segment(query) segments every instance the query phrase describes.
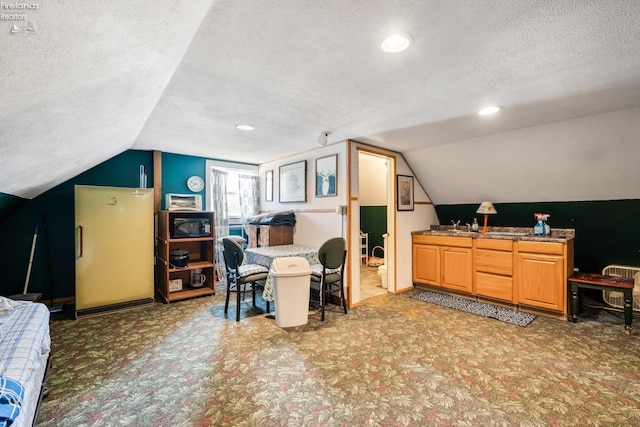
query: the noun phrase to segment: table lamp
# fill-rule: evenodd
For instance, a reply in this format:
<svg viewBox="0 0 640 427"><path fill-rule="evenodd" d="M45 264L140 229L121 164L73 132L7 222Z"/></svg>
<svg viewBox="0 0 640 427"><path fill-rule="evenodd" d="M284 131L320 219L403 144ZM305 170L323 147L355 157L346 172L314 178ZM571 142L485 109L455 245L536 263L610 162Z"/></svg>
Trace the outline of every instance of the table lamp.
<svg viewBox="0 0 640 427"><path fill-rule="evenodd" d="M483 229L480 230L480 232L487 232L488 230L487 223L488 225L488 215L497 213L497 212L491 201L483 201L475 213L484 214L484 224Z"/></svg>

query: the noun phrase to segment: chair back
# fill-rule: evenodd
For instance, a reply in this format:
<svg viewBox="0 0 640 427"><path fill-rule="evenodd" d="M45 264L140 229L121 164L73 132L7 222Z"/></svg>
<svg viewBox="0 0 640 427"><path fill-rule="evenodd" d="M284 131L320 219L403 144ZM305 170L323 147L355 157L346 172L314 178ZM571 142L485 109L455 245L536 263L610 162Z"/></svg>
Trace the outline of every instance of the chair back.
<svg viewBox="0 0 640 427"><path fill-rule="evenodd" d="M242 247L236 240L224 237L223 240L224 257L227 268L235 270L243 263L244 255Z"/></svg>
<svg viewBox="0 0 640 427"><path fill-rule="evenodd" d="M318 251L318 257L321 264L328 269L333 269L341 267L343 265L346 255L346 242L344 238L339 237L335 237L324 242L320 247Z"/></svg>

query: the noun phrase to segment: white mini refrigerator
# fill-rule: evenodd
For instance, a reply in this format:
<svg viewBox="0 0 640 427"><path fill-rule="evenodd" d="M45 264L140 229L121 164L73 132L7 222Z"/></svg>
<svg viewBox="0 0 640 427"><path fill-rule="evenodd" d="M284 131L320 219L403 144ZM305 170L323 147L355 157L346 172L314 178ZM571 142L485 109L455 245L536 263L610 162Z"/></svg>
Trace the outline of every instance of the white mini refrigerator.
<svg viewBox="0 0 640 427"><path fill-rule="evenodd" d="M76 185L74 194L75 204L75 263L76 317L95 314L113 310L129 308L152 304L154 300L154 232L153 189L143 189Z"/></svg>

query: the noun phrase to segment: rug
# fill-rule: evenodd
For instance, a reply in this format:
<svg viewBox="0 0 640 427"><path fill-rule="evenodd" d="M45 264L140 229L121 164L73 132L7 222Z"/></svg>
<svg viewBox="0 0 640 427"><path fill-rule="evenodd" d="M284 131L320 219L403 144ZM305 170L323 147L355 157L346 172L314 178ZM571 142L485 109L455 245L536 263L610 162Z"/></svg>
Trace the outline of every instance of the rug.
<svg viewBox="0 0 640 427"><path fill-rule="evenodd" d="M473 314L495 319L523 327L527 327L537 316L535 315L516 311L506 308L478 302L439 293L427 291L422 291L410 296L412 298L463 311Z"/></svg>

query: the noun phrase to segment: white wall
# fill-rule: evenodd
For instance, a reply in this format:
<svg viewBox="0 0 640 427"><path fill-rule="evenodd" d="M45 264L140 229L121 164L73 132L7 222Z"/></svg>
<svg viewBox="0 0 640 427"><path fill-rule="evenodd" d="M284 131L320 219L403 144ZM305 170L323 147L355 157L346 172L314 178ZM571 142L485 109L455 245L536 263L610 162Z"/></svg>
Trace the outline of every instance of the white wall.
<svg viewBox="0 0 640 427"><path fill-rule="evenodd" d="M295 210L297 223L294 235L294 243L313 246L319 246L330 237L345 236L345 229L346 217L336 213L336 205L347 205L346 141L322 147L314 148L296 155L260 164L259 170L261 186L261 212L268 212L287 210ZM306 184L306 203L279 203L279 167L303 160L307 162ZM315 160L333 154L337 154L337 173L336 196L328 197L315 197ZM264 177L267 170L273 170L274 179L273 202L264 201L265 190L264 185Z"/></svg>
<svg viewBox="0 0 640 427"><path fill-rule="evenodd" d="M369 154L359 154L359 161L360 164L359 169L360 195L360 206L383 206L387 204L387 190L386 174L382 172L387 170L387 162L385 158Z"/></svg>
<svg viewBox="0 0 640 427"><path fill-rule="evenodd" d="M295 210L297 221L293 243L307 245L318 246L330 237L343 236L355 245L359 244L359 213L361 186L369 184L360 179L359 147L395 157L394 165L390 165L392 181L388 186L390 199L380 204L389 204L395 208L395 174L413 176L413 172L403 157L397 153L354 142L349 144L345 141L324 147L315 148L303 153L261 164L259 170L261 181L261 199L265 194L264 175L267 170L274 170L274 202L261 201L261 212L271 212L281 210ZM411 232L426 229L432 224L438 223L435 210L421 184L416 179L414 191L414 211L395 212L395 218L388 229L391 235L388 245L394 245L388 248L388 274L394 275L395 288L390 291L400 292L412 288L412 259ZM301 160L307 160L307 203L279 203L279 167ZM337 197L315 197L315 159L332 154L338 154L338 170ZM346 285L353 287L351 291L351 304L360 303L359 286L359 272L352 269ZM336 214L336 205L348 205L350 210L350 230L346 230L346 216ZM349 254L351 265L356 266L360 263L359 250L351 250ZM347 165L348 146L351 165ZM351 186L349 195L349 181Z"/></svg>
<svg viewBox="0 0 640 427"><path fill-rule="evenodd" d="M405 153L417 175L433 199L440 204L479 203L484 199L496 202L571 201L631 199L640 199L640 107L557 122L418 150Z"/></svg>

